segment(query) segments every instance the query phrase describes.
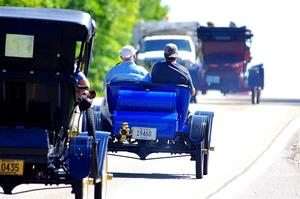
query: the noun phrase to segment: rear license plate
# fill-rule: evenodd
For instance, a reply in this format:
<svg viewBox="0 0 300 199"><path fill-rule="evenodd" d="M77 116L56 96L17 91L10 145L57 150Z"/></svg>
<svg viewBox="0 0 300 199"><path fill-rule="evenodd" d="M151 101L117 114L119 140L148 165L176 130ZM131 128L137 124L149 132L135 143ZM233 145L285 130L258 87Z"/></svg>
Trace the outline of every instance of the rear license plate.
<svg viewBox="0 0 300 199"><path fill-rule="evenodd" d="M208 83L219 84L220 82L220 77L218 76L207 76L206 79L207 84Z"/></svg>
<svg viewBox="0 0 300 199"><path fill-rule="evenodd" d="M145 140L156 140L156 136L157 130L156 128L152 128L138 127L133 127L131 128L132 130L132 138L136 139Z"/></svg>
<svg viewBox="0 0 300 199"><path fill-rule="evenodd" d="M0 162L0 175L23 175L24 167L24 160L5 160L1 159Z"/></svg>

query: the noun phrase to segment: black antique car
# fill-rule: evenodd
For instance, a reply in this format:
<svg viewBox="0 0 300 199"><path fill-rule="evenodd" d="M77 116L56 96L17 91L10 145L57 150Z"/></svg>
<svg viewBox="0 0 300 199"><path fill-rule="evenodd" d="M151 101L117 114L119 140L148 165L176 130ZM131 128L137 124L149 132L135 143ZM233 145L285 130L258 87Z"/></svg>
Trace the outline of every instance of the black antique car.
<svg viewBox="0 0 300 199"><path fill-rule="evenodd" d="M93 40L95 35L95 24L90 15L84 12L73 10L37 8L0 7L0 133L0 184L5 194L11 194L16 185L33 183L40 184L70 184L76 199L83 198L85 186L94 189L94 198L102 198L102 179L106 176L102 174L105 160L108 137L108 132L97 131L95 128L93 107L90 99L86 96L77 96L76 91L79 86L76 79L77 73L81 70L87 77L92 55ZM76 59L78 65L74 65Z"/></svg>

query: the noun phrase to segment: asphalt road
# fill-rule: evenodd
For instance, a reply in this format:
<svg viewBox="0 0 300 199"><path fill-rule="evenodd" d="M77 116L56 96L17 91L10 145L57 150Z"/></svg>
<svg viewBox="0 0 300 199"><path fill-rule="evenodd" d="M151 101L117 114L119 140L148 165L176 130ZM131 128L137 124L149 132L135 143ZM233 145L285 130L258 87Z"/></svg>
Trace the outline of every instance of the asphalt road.
<svg viewBox="0 0 300 199"><path fill-rule="evenodd" d="M247 187L240 191L234 196L231 198L238 199L242 198L245 199L259 199L274 198L295 199L300 198L300 128L295 135L293 135L284 148L266 169L263 173L251 182Z"/></svg>
<svg viewBox="0 0 300 199"><path fill-rule="evenodd" d="M274 141L295 117L300 113L298 100L280 99L275 99L269 98L263 100L262 104L256 106L250 105L248 96L229 96L223 97L218 95L215 97L206 96L200 98L199 104L191 106L191 110L207 110L215 112L215 118L214 122L212 144L216 147L216 151L211 153L209 174L201 180L195 180L194 171L194 163L187 158L183 158L160 160L143 161L131 159L126 159L118 157L110 157L110 166L109 170L114 174L114 179L109 182L108 195L110 199L125 198L190 198L194 199L209 198L227 198L223 195L217 195L227 188L228 184L234 181L253 165L257 160L270 146ZM227 195L229 199L232 196Z"/></svg>
<svg viewBox="0 0 300 199"><path fill-rule="evenodd" d="M300 113L299 107L300 101L289 99L263 99L261 104L257 105L250 105L250 96L231 96L209 95L207 96L198 96L199 103L191 105L190 110L193 112L197 110L210 111L214 111L215 115L213 127L212 144L217 149L210 154L209 174L200 180L195 179L195 166L193 161L188 157L149 160L143 161L135 159L135 155L124 153L122 155L130 156L133 158L126 158L109 155L108 159L108 171L114 175L114 179L108 182L107 199L135 199L171 198L178 199L187 198L191 199L214 198L230 198L235 195L221 195L231 188L230 184L236 181L255 165L259 158L273 145L275 140L281 135L285 135L290 139L292 135L281 134ZM14 195L8 196L0 194L1 199L13 199L20 198L24 199L28 198L32 199L37 198L49 199L58 198L71 198L75 197L70 193L70 188L60 187L50 187L31 185L23 185L18 187L14 191ZM297 178L298 170L290 165L279 166L280 170L273 172L273 163L268 169L264 168L260 171L261 175L254 179L250 178L248 182L242 187L233 187L241 190L234 190L236 198L250 197L250 193L254 196L259 194L263 198L266 189L262 188L258 190L255 186L260 178L264 179L263 186L269 181L273 181L274 174L268 180L268 174L281 173L286 173ZM274 181L273 185L269 183L270 187L280 191L284 187ZM153 154L148 158L156 158L162 156L161 154ZM287 156L275 154L275 158L281 158ZM284 146L293 146L293 144L284 143ZM278 179L280 183L283 179Z"/></svg>

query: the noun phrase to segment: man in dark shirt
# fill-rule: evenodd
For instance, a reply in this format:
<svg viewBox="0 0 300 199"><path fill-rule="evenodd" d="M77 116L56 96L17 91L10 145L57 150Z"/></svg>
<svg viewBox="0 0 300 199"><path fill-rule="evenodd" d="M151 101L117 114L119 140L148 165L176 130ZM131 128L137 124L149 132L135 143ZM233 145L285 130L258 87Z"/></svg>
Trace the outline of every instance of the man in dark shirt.
<svg viewBox="0 0 300 199"><path fill-rule="evenodd" d="M181 84L188 85L191 90L191 94L195 96L195 89L193 86L192 80L188 70L183 66L177 63L176 64L176 59L178 56L178 49L176 45L172 43L168 43L165 47L164 51L165 61L156 63L153 67L151 74L151 78L153 83L168 83Z"/></svg>

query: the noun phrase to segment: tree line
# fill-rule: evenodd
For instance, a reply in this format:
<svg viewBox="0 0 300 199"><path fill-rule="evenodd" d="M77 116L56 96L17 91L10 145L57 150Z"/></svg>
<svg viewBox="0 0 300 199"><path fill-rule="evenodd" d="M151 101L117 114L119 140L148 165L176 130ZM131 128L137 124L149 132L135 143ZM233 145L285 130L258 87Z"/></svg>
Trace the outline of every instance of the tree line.
<svg viewBox="0 0 300 199"><path fill-rule="evenodd" d="M93 18L96 21L97 31L94 43L93 54L93 60L90 68L88 77L91 83L91 86L97 93L102 94L102 82L107 71L113 66L120 61L119 55L119 51L122 46L131 43L132 35L132 30L135 24L140 21L155 20L162 20L164 16L168 13L169 7L161 5L161 0L0 0L0 6L39 7L73 9L80 10L88 12Z"/></svg>

